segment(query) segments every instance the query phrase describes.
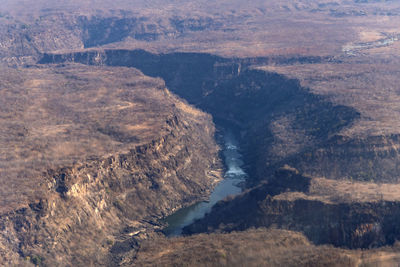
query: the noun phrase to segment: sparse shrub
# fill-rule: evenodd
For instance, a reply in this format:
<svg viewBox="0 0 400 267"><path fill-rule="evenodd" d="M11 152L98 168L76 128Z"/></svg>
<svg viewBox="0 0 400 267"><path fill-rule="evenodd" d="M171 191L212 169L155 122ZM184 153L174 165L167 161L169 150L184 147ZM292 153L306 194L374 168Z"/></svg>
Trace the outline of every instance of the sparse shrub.
<svg viewBox="0 0 400 267"><path fill-rule="evenodd" d="M107 238L106 243L108 246L112 246L114 244L114 240L108 239Z"/></svg>
<svg viewBox="0 0 400 267"><path fill-rule="evenodd" d="M34 264L36 265L34 266L42 266L43 258L41 256L37 255L31 255L31 257L28 256L27 258L30 258L30 261Z"/></svg>

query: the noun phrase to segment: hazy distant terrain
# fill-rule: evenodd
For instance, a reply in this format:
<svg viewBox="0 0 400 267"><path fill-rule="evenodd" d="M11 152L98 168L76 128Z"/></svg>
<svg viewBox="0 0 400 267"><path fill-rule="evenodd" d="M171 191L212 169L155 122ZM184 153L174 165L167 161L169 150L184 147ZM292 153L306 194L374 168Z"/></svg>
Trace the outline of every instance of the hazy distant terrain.
<svg viewBox="0 0 400 267"><path fill-rule="evenodd" d="M391 34L398 34L399 21L395 18L399 16L400 5L394 1L386 2L362 3L350 1L282 1L271 3L263 1L253 1L249 3L241 1L220 1L216 2L202 1L193 2L189 1L86 1L82 3L75 1L60 1L49 3L45 1L7 1L1 8L3 38L1 48L9 56L29 56L38 52L72 49L103 45L120 48L143 48L156 52L184 51L217 53L221 55L246 57L251 56L284 55L323 55L338 56L343 53L343 48L355 43L375 41Z"/></svg>

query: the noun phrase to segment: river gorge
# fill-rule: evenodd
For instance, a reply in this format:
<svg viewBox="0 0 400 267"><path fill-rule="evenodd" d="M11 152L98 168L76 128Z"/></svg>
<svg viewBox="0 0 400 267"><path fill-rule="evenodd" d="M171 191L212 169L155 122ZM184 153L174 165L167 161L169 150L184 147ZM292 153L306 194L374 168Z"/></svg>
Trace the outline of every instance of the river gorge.
<svg viewBox="0 0 400 267"><path fill-rule="evenodd" d="M183 228L189 225L198 219L201 219L205 214L210 212L213 206L219 201L229 196L237 194L241 192L241 185L245 181L246 175L245 171L242 169L243 163L239 145L233 131L226 130L222 130L223 134L223 154L225 166L225 173L224 178L214 189L210 196L208 201L203 201L182 209L169 216L164 221L169 225L163 230L167 236L176 236L181 234Z"/></svg>
<svg viewBox="0 0 400 267"><path fill-rule="evenodd" d="M277 225L281 228L302 231L316 244L330 244L352 248L362 248L393 243L398 231L392 222L399 215L386 213L385 204L376 204L374 201L385 200L384 196L375 200L374 190L367 190L358 196L343 193L350 187L361 188L365 182L397 183L397 164L399 160L397 148L391 145L397 142L399 136L351 136L342 134L342 130L349 128L360 119L360 114L354 107L337 104L301 85L299 81L277 73L253 69L251 59L224 58L208 54L192 53L153 54L142 50L104 50L63 54L44 54L39 64L69 64L79 63L89 65L137 68L146 75L162 79L169 90L192 105L210 114L217 130L226 125L235 130L235 142L225 141L226 179L221 182L207 202L195 203L194 199L172 209L186 207L173 215L169 213L164 216L169 227L162 231L168 235L191 234L212 231L228 231L243 230L254 227ZM240 177L241 187L246 188L246 192L225 201L218 201L229 195L242 192L232 174ZM327 218L332 215L338 222L328 222L310 223L311 218ZM238 164L230 164L230 158L240 143L240 154L233 155ZM341 210L355 210L338 216L337 207ZM347 185L344 180L350 180L354 184ZM320 209L315 215L315 205ZM364 199L372 199L372 205ZM308 212L314 215L303 217ZM241 172L244 165L246 173ZM391 195L386 200L392 201Z"/></svg>

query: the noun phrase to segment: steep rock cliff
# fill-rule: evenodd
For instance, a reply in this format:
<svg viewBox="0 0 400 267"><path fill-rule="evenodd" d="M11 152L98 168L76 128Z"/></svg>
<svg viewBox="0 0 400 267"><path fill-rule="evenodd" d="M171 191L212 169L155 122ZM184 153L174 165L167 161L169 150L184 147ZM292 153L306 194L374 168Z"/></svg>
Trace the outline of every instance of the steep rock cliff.
<svg viewBox="0 0 400 267"><path fill-rule="evenodd" d="M400 219L400 204L398 195L390 193L399 191L400 187L392 185L376 187L372 184L340 182L324 179L315 179L299 174L297 170L287 167L276 172L274 179L242 194L235 198L218 203L213 209L211 213L184 229L184 233L190 233L241 230L253 227L268 227L279 228L303 232L308 239L316 244L330 244L341 247L356 248L367 248L391 245L400 237L399 228L395 222Z"/></svg>
<svg viewBox="0 0 400 267"><path fill-rule="evenodd" d="M138 240L146 239L157 227L157 220L181 207L206 198L213 187L221 178L218 148L214 140L214 126L209 115L191 107L170 93L159 80L149 79L137 71L130 69L91 68L75 65L51 69L41 68L29 70L37 77L39 72L46 82L32 81L28 70L7 74L14 79L21 78L21 83L16 82L1 91L8 101L13 96L22 115L12 117L27 129L24 136L14 135L11 129L2 133L1 140L4 145L0 155L8 156L10 162L1 166L1 200L4 204L0 216L0 262L5 265L42 264L49 266L86 265L111 265L123 261L122 255L128 251L134 253ZM25 149L23 156L38 164L29 172L19 160L21 149ZM30 97L34 104L25 101L22 94L12 95L15 90L37 92ZM4 109L1 124L8 123L6 113L15 111ZM27 110L33 115L49 116L45 121L40 117L27 117ZM25 177L13 176L20 174L15 167L23 168ZM31 141L37 145L32 149L25 143ZM62 105L52 103L57 99L62 100ZM47 89L53 92L46 98ZM7 150L10 144L15 150Z"/></svg>
<svg viewBox="0 0 400 267"><path fill-rule="evenodd" d="M284 165L288 164L309 175L334 179L344 179L362 181L398 183L399 141L397 134L363 135L349 133L355 124L365 123L369 119L352 107L333 103L323 96L317 95L300 85L299 81L274 73L255 70L249 64L258 59L232 59L197 53L152 54L142 50L105 50L62 54L45 54L40 62L44 63L57 62L79 62L83 64L136 67L143 71L146 75L163 78L168 88L189 102L210 113L216 123L228 124L237 129L241 136L241 142L250 177L256 181L249 180L249 185L256 185L258 181L273 176L274 172Z"/></svg>

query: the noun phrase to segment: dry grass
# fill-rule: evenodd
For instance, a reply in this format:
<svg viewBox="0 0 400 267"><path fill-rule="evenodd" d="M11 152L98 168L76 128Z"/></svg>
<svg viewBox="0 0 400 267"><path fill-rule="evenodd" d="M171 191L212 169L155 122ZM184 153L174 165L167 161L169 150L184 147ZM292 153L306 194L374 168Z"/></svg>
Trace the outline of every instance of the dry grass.
<svg viewBox="0 0 400 267"><path fill-rule="evenodd" d="M361 113L362 118L351 127L343 130L341 134L353 137L360 136L383 135L396 134L400 133L400 124L398 118L400 116L399 109L400 97L398 86L400 79L400 75L399 71L400 61L395 56L386 62L379 62L383 59L364 58L359 62L353 62L352 59L343 59L344 62L336 64L327 63L319 64L308 64L284 66L264 66L259 68L264 70L277 72L293 78L299 79L302 85L311 89L313 93L326 96L335 103L353 107ZM387 55L396 54L394 47Z"/></svg>
<svg viewBox="0 0 400 267"><path fill-rule="evenodd" d="M345 202L348 203L361 202L400 201L400 184L379 184L368 182L357 182L345 180L334 180L322 178L312 178L309 192L305 193L301 192L286 192L273 197L277 200L288 200L293 201L297 199L317 200L327 203L341 203Z"/></svg>
<svg viewBox="0 0 400 267"><path fill-rule="evenodd" d="M214 53L219 55L244 57L255 56L334 56L343 63L306 64L287 66L269 66L262 69L276 71L297 78L314 92L328 97L337 103L354 107L361 112L362 119L341 133L348 136L394 134L400 134L399 61L397 57L400 50L399 43L362 52L356 59L347 57L342 51L343 47L359 43L379 40L384 34L398 33L400 25L399 1L386 1L360 4L354 1L334 0L233 1L160 1L96 0L92 1L4 0L0 8L0 61L15 64L36 59L37 51L69 51L83 48L82 29L75 20L80 16L145 18L144 27L156 27L159 39L151 42L136 40L132 36L106 46L113 48L143 48L153 52L185 51ZM155 87L163 86L161 81L145 77L136 71L119 68L69 66L61 68L16 70L1 69L0 77L0 213L18 206L35 197L48 186L42 178L45 170L69 165L94 157L102 157L126 150L163 134L166 118L170 117L174 108L193 117L193 121L203 114L179 102L171 101L169 93L157 91ZM144 246L138 257L138 263L145 265L227 265L258 266L262 265L309 266L370 264L384 260L392 263L399 259L396 252L360 256L359 252L312 246L303 236L293 232L253 230L248 232L225 235L204 235L169 240L163 239ZM333 181L317 178L312 181L310 194L286 193L276 197L311 198L326 201L359 201L398 200L399 187L395 185ZM181 32L172 25L170 19L175 17L184 21L210 19L214 25L199 31L187 29ZM293 151L281 150L288 154L295 153L313 141L299 138L299 133L289 132L281 142L288 143L291 139L296 146ZM277 121L272 130L280 133L286 121ZM398 149L398 144L387 143L384 149ZM129 11L123 16L119 9Z"/></svg>
<svg viewBox="0 0 400 267"><path fill-rule="evenodd" d="M134 69L99 67L91 67L76 65L61 67L44 67L21 70L3 69L0 76L0 212L12 209L32 199L40 196L47 186L43 173L48 170L66 166L92 158L102 158L112 154L125 152L138 145L158 138L166 133L168 126L166 122L177 110L199 120L207 115L186 106L165 90L156 89L164 86L162 81L144 76ZM178 103L179 109L174 108L174 103Z"/></svg>
<svg viewBox="0 0 400 267"><path fill-rule="evenodd" d="M321 178L317 178L312 180L312 186L311 184L310 194L315 195L323 195L327 198L331 200L337 200L359 202L374 202L383 200L388 201L400 201L400 184L380 184L364 182L354 182L343 180L330 180Z"/></svg>
<svg viewBox="0 0 400 267"><path fill-rule="evenodd" d="M291 231L259 228L261 229L252 229L242 232L234 232L227 234L203 234L185 237L167 239L161 238L145 242L139 251L133 265L140 266L344 266L391 266L399 260L400 255L398 247L384 248L367 251L338 249L328 246L316 246L310 243L302 234Z"/></svg>
<svg viewBox="0 0 400 267"><path fill-rule="evenodd" d="M21 56L30 57L37 50L45 52L65 51L83 49L82 30L77 22L79 16L104 18L108 17L121 18L145 18L143 25L144 32L155 33L160 37L155 41L136 40L134 34L104 46L106 47L132 49L140 48L155 52L168 52L179 51L212 53L227 56L249 57L253 56L288 55L336 55L341 52L344 45L365 41L376 40L381 32L390 33L399 28L399 3L395 1L386 1L379 3L358 3L343 0L323 1L286 0L282 1L259 1L244 2L239 0L211 2L203 0L199 1L183 1L172 0L167 2L158 0L144 1L133 1L123 0L113 1L99 0L87 1L65 0L61 1L5 0L0 7L0 13L4 18L0 22L5 25L0 31L5 38L0 38L0 55L7 57L4 61L18 64ZM185 22L188 28L182 30L171 22L177 19ZM17 29L11 33L7 31L7 24L18 24ZM18 35L28 32L31 41L27 42ZM203 27L197 29L198 23ZM388 13L395 14L387 17ZM207 21L203 26L202 21Z"/></svg>

